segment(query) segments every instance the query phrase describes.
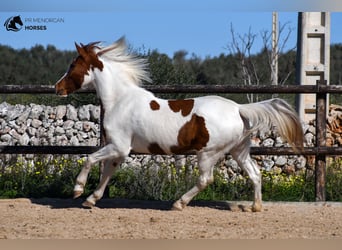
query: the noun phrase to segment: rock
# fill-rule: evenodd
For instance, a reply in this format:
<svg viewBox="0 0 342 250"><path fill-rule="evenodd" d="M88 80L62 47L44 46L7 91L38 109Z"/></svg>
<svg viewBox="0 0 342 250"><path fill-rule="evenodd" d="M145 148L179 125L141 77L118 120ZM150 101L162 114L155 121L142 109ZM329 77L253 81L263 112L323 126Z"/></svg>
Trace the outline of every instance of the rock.
<svg viewBox="0 0 342 250"><path fill-rule="evenodd" d="M79 130L83 130L83 122L77 121L76 123L75 121L74 127L75 129L81 131Z"/></svg>
<svg viewBox="0 0 342 250"><path fill-rule="evenodd" d="M309 132L310 133L305 134L304 137L304 142L306 146L314 146L315 143L314 136L313 134Z"/></svg>
<svg viewBox="0 0 342 250"><path fill-rule="evenodd" d="M8 111L10 105L8 103L4 102L3 102L1 103L0 104L0 117L3 118L7 117Z"/></svg>
<svg viewBox="0 0 342 250"><path fill-rule="evenodd" d="M10 142L12 140L12 136L9 134L5 134L0 136L1 141L6 142Z"/></svg>
<svg viewBox="0 0 342 250"><path fill-rule="evenodd" d="M77 121L78 120L78 116L76 108L71 105L67 105L66 110L66 118L69 120Z"/></svg>
<svg viewBox="0 0 342 250"><path fill-rule="evenodd" d="M231 159L230 159L226 161L225 164L225 165L229 167L235 172L240 172L241 170L239 166L235 160Z"/></svg>
<svg viewBox="0 0 342 250"><path fill-rule="evenodd" d="M78 135L82 137L84 139L88 138L88 133L82 132L84 131L79 131Z"/></svg>
<svg viewBox="0 0 342 250"><path fill-rule="evenodd" d="M46 106L45 109L45 113L48 119L53 119L53 121L56 117L56 107Z"/></svg>
<svg viewBox="0 0 342 250"><path fill-rule="evenodd" d="M21 126L17 128L17 132L20 134L23 134L27 129L27 125L26 124L22 124Z"/></svg>
<svg viewBox="0 0 342 250"><path fill-rule="evenodd" d="M96 138L90 138L87 143L87 146L95 146L99 145L98 141L100 141Z"/></svg>
<svg viewBox="0 0 342 250"><path fill-rule="evenodd" d="M269 138L270 136L270 132L268 130L264 130L264 129L260 131L259 132L259 136L258 136L261 140L265 140Z"/></svg>
<svg viewBox="0 0 342 250"><path fill-rule="evenodd" d="M77 134L77 131L76 133L74 129L69 129L65 131L65 134L69 140L70 139L75 135L73 134Z"/></svg>
<svg viewBox="0 0 342 250"><path fill-rule="evenodd" d="M9 131L9 133L14 139L18 140L22 137L21 136L16 130L12 129L13 130Z"/></svg>
<svg viewBox="0 0 342 250"><path fill-rule="evenodd" d="M73 127L75 123L75 122L71 120L66 120L68 121L65 121L63 125L63 129L67 130L73 128Z"/></svg>
<svg viewBox="0 0 342 250"><path fill-rule="evenodd" d="M81 106L78 111L78 116L79 120L84 121L89 121L90 119L90 117L89 106L87 105L83 106Z"/></svg>
<svg viewBox="0 0 342 250"><path fill-rule="evenodd" d="M283 168L283 172L288 175L293 175L296 171L295 172L295 168L296 167L287 165Z"/></svg>
<svg viewBox="0 0 342 250"><path fill-rule="evenodd" d="M62 127L64 125L64 121L62 120L56 120L54 124L54 126L58 126Z"/></svg>
<svg viewBox="0 0 342 250"><path fill-rule="evenodd" d="M33 119L31 123L31 126L35 128L39 128L42 124L42 121L41 121L37 119Z"/></svg>
<svg viewBox="0 0 342 250"><path fill-rule="evenodd" d="M59 135L61 136L57 136L56 139L56 144L62 146L64 146L68 144L68 140L66 136L64 135Z"/></svg>
<svg viewBox="0 0 342 250"><path fill-rule="evenodd" d="M34 104L31 104L31 110L29 114L29 118L34 119L39 119L40 116L43 111L43 106Z"/></svg>
<svg viewBox="0 0 342 250"><path fill-rule="evenodd" d="M305 168L307 161L306 157L305 157L301 155L301 156L298 157L295 164L296 169L300 170Z"/></svg>
<svg viewBox="0 0 342 250"><path fill-rule="evenodd" d="M282 138L278 136L277 136L275 140L275 145L273 146L278 147L284 146L284 142Z"/></svg>
<svg viewBox="0 0 342 250"><path fill-rule="evenodd" d="M31 136L30 143L29 144L33 146L37 146L41 145L40 140L40 139L33 136L32 138Z"/></svg>
<svg viewBox="0 0 342 250"><path fill-rule="evenodd" d="M65 130L61 127L56 127L55 132L56 135L64 135L65 134Z"/></svg>
<svg viewBox="0 0 342 250"><path fill-rule="evenodd" d="M251 140L251 146L260 146L261 140L260 138L256 137L252 137Z"/></svg>
<svg viewBox="0 0 342 250"><path fill-rule="evenodd" d="M309 126L308 130L306 131L308 132L315 135L316 133L316 127L314 126Z"/></svg>
<svg viewBox="0 0 342 250"><path fill-rule="evenodd" d="M63 120L63 119L67 112L67 107L63 105L59 105L58 107L57 105L56 112L56 116L55 116L57 120Z"/></svg>
<svg viewBox="0 0 342 250"><path fill-rule="evenodd" d="M275 165L273 164L275 164L273 160L269 159L264 159L262 162L262 164L263 168L267 171L271 171L273 166Z"/></svg>
<svg viewBox="0 0 342 250"><path fill-rule="evenodd" d="M274 140L270 138L268 138L266 139L262 142L262 145L265 147L272 147L274 144Z"/></svg>
<svg viewBox="0 0 342 250"><path fill-rule="evenodd" d="M283 156L279 156L275 162L275 165L278 166L284 166L287 162L287 157Z"/></svg>
<svg viewBox="0 0 342 250"><path fill-rule="evenodd" d="M70 144L73 146L79 146L80 144L76 136L72 136L70 139Z"/></svg>
<svg viewBox="0 0 342 250"><path fill-rule="evenodd" d="M43 128L44 127L39 127L37 130L38 139L39 138L43 138L47 137L47 129Z"/></svg>
<svg viewBox="0 0 342 250"><path fill-rule="evenodd" d="M45 128L50 128L52 123L53 123L53 120L51 119L46 119L48 120L44 120L42 123L42 126Z"/></svg>
<svg viewBox="0 0 342 250"><path fill-rule="evenodd" d="M101 113L101 109L100 106L90 105L89 106L90 116L90 120L94 122L99 122L100 120Z"/></svg>
<svg viewBox="0 0 342 250"><path fill-rule="evenodd" d="M15 106L9 105L7 108L7 112L6 116L8 121L13 121L17 118L24 112L25 108L25 106L24 105L16 104Z"/></svg>
<svg viewBox="0 0 342 250"><path fill-rule="evenodd" d="M83 131L88 132L90 131L92 127L92 123L90 122L83 122Z"/></svg>
<svg viewBox="0 0 342 250"><path fill-rule="evenodd" d="M20 137L19 142L19 144L24 146L29 144L30 138L27 133L25 133Z"/></svg>
<svg viewBox="0 0 342 250"><path fill-rule="evenodd" d="M25 111L20 114L16 120L16 122L18 125L25 124L26 124L26 123L31 111L28 109L25 110Z"/></svg>
<svg viewBox="0 0 342 250"><path fill-rule="evenodd" d="M7 126L3 126L3 129L0 130L0 135L6 134L10 132L8 131L11 131L11 128Z"/></svg>

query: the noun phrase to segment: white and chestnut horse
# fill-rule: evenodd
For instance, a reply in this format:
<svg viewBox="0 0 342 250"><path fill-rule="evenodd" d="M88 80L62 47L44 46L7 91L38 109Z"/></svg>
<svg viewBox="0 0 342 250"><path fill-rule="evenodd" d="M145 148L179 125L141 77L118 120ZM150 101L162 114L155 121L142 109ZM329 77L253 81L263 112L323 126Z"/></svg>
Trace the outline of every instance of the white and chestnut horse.
<svg viewBox="0 0 342 250"><path fill-rule="evenodd" d="M150 154L180 154L191 151L196 151L200 174L197 184L174 203L173 208L181 210L202 190L213 181L213 170L215 163L228 152L247 173L254 185L254 201L252 207L252 211L261 211L262 205L261 182L261 175L258 166L254 163L249 154L250 144L249 134L258 129L275 125L281 136L285 139L296 149L301 148L303 144L303 133L301 123L293 109L284 101L280 99L273 99L257 103L240 105L230 100L217 96L207 96L182 100L166 100L158 98L148 91L139 86L143 80L150 81L146 61L127 52L125 40L121 38L110 46L103 47L96 43L91 43L87 45L76 45L78 56L72 63L66 73L56 84L55 88L58 95L65 96L92 83L102 103L104 111L105 146L89 156L77 178L74 190L74 198L79 197L83 192L89 172L93 164L105 160L104 172L97 188L86 200L82 205L92 207L102 196L105 188L113 173L117 167L131 151Z"/></svg>

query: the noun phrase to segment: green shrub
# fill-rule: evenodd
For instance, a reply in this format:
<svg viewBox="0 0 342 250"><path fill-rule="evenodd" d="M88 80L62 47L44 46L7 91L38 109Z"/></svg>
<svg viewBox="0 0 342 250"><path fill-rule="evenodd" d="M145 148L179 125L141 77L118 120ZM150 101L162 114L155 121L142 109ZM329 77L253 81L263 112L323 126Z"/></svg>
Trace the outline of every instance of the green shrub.
<svg viewBox="0 0 342 250"><path fill-rule="evenodd" d="M72 196L74 181L83 163L83 159L75 160L71 160L62 156L56 157L48 157L38 156L31 160L27 160L19 154L16 161L5 166L3 166L0 175L0 197L6 198L25 197L59 197L63 198Z"/></svg>
<svg viewBox="0 0 342 250"><path fill-rule="evenodd" d="M307 174L293 175L287 175L283 173L279 174L264 171L262 172L263 180L263 200L268 201L314 201L314 176L307 176Z"/></svg>
<svg viewBox="0 0 342 250"><path fill-rule="evenodd" d="M51 197L68 198L72 197L75 180L83 164L84 160L76 156L36 156L31 160L27 160L22 155L18 155L17 160L12 162L3 161L0 170L0 198L31 197ZM144 167L121 167L114 175L109 185L109 197L116 197L132 199L159 200L175 200L196 184L199 173L198 168L188 164L180 168L170 165L159 166L151 162ZM262 186L263 200L268 201L315 201L315 180L313 172L308 170L300 174L294 175L277 174L272 172L262 171ZM214 176L214 182L196 196L196 200L253 200L253 186L246 176L237 175L229 180L215 167ZM342 201L342 160L336 160L327 167L326 195L327 201ZM84 194L85 197L94 191L99 181L99 166L94 166L90 172Z"/></svg>
<svg viewBox="0 0 342 250"><path fill-rule="evenodd" d="M327 168L326 173L326 199L330 201L342 201L342 159L340 158L336 160Z"/></svg>

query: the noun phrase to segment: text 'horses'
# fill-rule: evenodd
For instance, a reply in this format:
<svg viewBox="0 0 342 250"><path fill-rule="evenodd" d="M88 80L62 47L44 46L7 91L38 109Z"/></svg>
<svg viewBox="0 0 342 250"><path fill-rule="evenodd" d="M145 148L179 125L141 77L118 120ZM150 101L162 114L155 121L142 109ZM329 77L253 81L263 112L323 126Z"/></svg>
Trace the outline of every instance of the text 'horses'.
<svg viewBox="0 0 342 250"><path fill-rule="evenodd" d="M280 99L273 99L257 103L241 105L218 96L208 96L182 100L166 100L155 97L152 93L138 86L143 80L150 81L146 61L127 52L125 40L121 38L110 46L103 47L96 43L91 43L87 45L75 45L79 55L72 63L66 73L55 85L57 95L65 96L92 83L102 103L104 111L103 125L105 130L105 146L89 156L77 178L73 196L79 197L83 192L91 166L97 162L105 160L104 171L99 184L95 191L87 198L83 205L92 206L101 198L107 184L118 165L122 163L131 150L141 153L164 154L180 154L193 150L197 153L200 176L196 185L174 203L173 208L182 210L191 200L197 194L213 181L213 170L215 163L228 152L247 173L254 185L254 201L252 207L252 211L260 211L262 207L261 180L261 175L258 167L249 155L250 141L249 134L258 129L275 125L281 136L285 139L296 149L303 146L303 133L300 121L291 107L284 101Z"/></svg>

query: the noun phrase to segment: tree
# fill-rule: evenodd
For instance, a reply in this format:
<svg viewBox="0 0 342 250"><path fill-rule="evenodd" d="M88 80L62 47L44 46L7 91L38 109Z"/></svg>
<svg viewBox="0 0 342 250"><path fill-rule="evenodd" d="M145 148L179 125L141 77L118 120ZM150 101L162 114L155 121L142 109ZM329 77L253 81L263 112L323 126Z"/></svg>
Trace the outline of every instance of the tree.
<svg viewBox="0 0 342 250"><path fill-rule="evenodd" d="M288 27L288 22L280 26L279 34L272 45L272 33L266 31L260 32L263 40L263 49L258 55L254 55L251 53L257 34L252 33L249 27L248 33L242 35L235 32L232 23L230 29L232 40L227 47L231 54L235 55L238 59L240 64L240 73L244 85L259 85L261 81L265 84L268 82L275 84L274 80L276 79L277 83L283 84L288 80L296 68L289 65L285 68L287 69L286 74L282 68L281 78L278 77L279 73L275 72L275 61L280 60L285 53L283 52L292 31L292 29ZM255 95L252 93L248 93L247 98L249 102L254 102L259 101L259 95ZM266 67L265 62L268 62L268 67ZM286 33L284 28L288 28ZM294 51L294 47L289 51ZM259 66L263 64L263 68ZM273 76L277 73L277 77Z"/></svg>
<svg viewBox="0 0 342 250"><path fill-rule="evenodd" d="M244 34L245 35L237 34L234 30L232 23L230 30L232 38L232 43L228 44L228 48L232 54L236 56L240 63L240 71L242 79L244 85L259 85L260 81L256 67L255 61L253 59L251 51L256 35L251 32L251 28L249 28L248 33ZM250 103L258 100L257 95L255 99L254 93L247 93L247 98Z"/></svg>
<svg viewBox="0 0 342 250"><path fill-rule="evenodd" d="M263 42L263 44L266 49L268 57L268 62L272 73L271 76L270 81L275 85L283 85L287 80L293 72L295 70L292 70L288 71L286 75L285 74L283 78L279 78L279 73L278 71L274 73L274 67L275 61L279 61L282 56L285 55L284 51L289 39L291 34L293 30L293 28L289 27L289 23L288 22L284 24L283 25L279 24L279 33L276 38L275 43L275 45L272 44L272 33L268 31L262 31L261 34ZM294 47L289 49L289 51L295 51L296 47L295 45ZM277 79L276 83L273 82L273 79ZM278 75L277 77L272 76L277 73Z"/></svg>

